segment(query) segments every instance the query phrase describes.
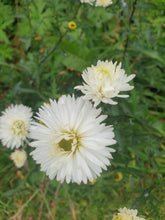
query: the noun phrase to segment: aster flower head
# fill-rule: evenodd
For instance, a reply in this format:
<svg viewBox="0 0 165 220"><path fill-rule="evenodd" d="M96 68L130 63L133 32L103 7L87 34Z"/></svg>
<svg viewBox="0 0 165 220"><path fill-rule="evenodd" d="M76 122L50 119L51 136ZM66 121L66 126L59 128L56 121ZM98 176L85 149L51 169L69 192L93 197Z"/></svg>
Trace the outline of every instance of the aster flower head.
<svg viewBox="0 0 165 220"><path fill-rule="evenodd" d="M28 107L21 104L19 105L12 105L5 110L0 118L0 141L1 139L3 145L8 147L9 148L13 149L14 147L19 148L27 139L31 121L32 113L32 112L31 108Z"/></svg>
<svg viewBox="0 0 165 220"><path fill-rule="evenodd" d="M36 149L30 153L35 161L41 165L41 170L46 172L50 179L54 179L56 177L58 181L62 182L66 181L67 183L74 182L79 184L82 182L87 183L87 181L93 182L95 178L101 174L102 170L106 168L110 163L109 159L113 159L111 153L115 151L108 146L116 143L114 139L114 135L112 126L107 126L103 123L100 123L107 117L104 115L100 115L102 109L97 109L88 101L81 98L82 97L76 99L74 96L62 96L57 102L50 99L50 105L46 104L40 107L36 117L40 123L34 122L31 128L30 136L34 140L30 145Z"/></svg>
<svg viewBox="0 0 165 220"><path fill-rule="evenodd" d="M23 150L16 150L16 151L12 153L10 157L13 161L15 165L17 168L21 168L24 164L27 158L27 155L25 151Z"/></svg>
<svg viewBox="0 0 165 220"><path fill-rule="evenodd" d="M137 210L131 209L127 209L125 206L124 208L120 208L119 211L120 212L116 215L114 215L112 220L146 220L143 218L141 218L137 216Z"/></svg>
<svg viewBox="0 0 165 220"><path fill-rule="evenodd" d="M116 61L114 64L111 60L110 62L106 60L105 62L99 60L96 66L92 65L93 66L89 67L84 71L83 72L82 76L85 82L83 85L77 86L74 88L80 90L84 95L84 99L88 99L93 101L96 107L100 102L102 102L110 104L117 104L117 102L113 101L112 98L116 97L120 97L125 98L129 96L127 95L120 95L119 93L123 91L128 91L133 89L134 87L129 85L128 82L134 78L136 74L132 74L128 76L125 74L125 70L121 68L121 62L118 66Z"/></svg>
<svg viewBox="0 0 165 220"><path fill-rule="evenodd" d="M95 3L96 8L98 6L106 7L112 4L112 0L96 0L96 5Z"/></svg>

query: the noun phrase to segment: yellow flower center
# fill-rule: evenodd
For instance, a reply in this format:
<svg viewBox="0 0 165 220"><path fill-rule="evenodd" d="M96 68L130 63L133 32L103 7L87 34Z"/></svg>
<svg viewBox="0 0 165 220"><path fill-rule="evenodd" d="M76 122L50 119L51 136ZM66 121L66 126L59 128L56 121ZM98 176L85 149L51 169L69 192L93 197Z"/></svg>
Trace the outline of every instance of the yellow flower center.
<svg viewBox="0 0 165 220"><path fill-rule="evenodd" d="M111 86L113 83L113 81L112 70L108 67L104 65L98 65L97 67L96 65L96 70L98 70L94 73L96 74L96 78L99 79L98 82L98 92L104 97L103 93L104 93L103 91L105 87L106 81L108 80Z"/></svg>
<svg viewBox="0 0 165 220"><path fill-rule="evenodd" d="M75 22L74 21L70 21L68 24L68 28L71 30L77 29L76 28L77 26Z"/></svg>
<svg viewBox="0 0 165 220"><path fill-rule="evenodd" d="M58 144L61 149L65 151L71 151L72 149L72 147L73 139L69 139L69 140L62 139Z"/></svg>
<svg viewBox="0 0 165 220"><path fill-rule="evenodd" d="M55 143L54 142L50 148L49 147L50 153L50 155L51 157L62 153L66 153L68 154L72 153L74 154L79 148L81 146L80 141L80 136L76 135L78 134L72 131L68 132L69 131L64 131L66 132L63 132L59 135L54 137L56 140L59 139L59 142Z"/></svg>
<svg viewBox="0 0 165 220"><path fill-rule="evenodd" d="M110 75L109 72L109 70L102 66L99 68L100 73L104 75Z"/></svg>
<svg viewBox="0 0 165 220"><path fill-rule="evenodd" d="M18 120L14 121L11 127L11 129L14 135L22 135L26 133L26 129L25 124L22 120Z"/></svg>
<svg viewBox="0 0 165 220"><path fill-rule="evenodd" d="M104 65L100 65L96 67L97 69L97 73L99 77L102 82L103 83L106 79L106 77L110 78L110 81L113 82L112 74L112 70Z"/></svg>
<svg viewBox="0 0 165 220"><path fill-rule="evenodd" d="M78 149L80 145L80 138L77 134L77 133L73 131L67 132L69 131L65 132L64 132L62 136L63 136L63 137L59 143L58 142L58 146L59 146L61 151L69 152L67 151L69 151L74 153L77 149L78 151Z"/></svg>

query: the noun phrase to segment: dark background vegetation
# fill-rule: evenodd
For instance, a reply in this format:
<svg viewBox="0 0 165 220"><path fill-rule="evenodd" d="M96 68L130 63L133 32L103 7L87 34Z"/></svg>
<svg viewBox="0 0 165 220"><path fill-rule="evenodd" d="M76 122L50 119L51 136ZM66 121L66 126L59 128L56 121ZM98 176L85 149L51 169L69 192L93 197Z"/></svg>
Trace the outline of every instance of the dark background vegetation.
<svg viewBox="0 0 165 220"><path fill-rule="evenodd" d="M114 125L115 137L117 144L113 147L117 150L113 155L112 165L93 183L87 185L67 184L59 185L56 180L49 182L44 173L40 172L40 168L28 155L28 162L24 167L18 170L9 158L12 151L0 145L0 219L21 219L30 220L34 219L81 220L110 220L117 209L125 206L129 208L138 209L139 215L151 220L161 220L165 219L165 133L165 79L164 75L165 63L165 4L163 0L125 0L125 7L120 0L114 0L112 5L106 8L90 6L89 4L82 4L77 0L17 0L13 1L1 0L0 5L0 111L4 110L9 104L22 104L32 107L34 113L43 102L48 102L49 98L57 98L64 94L70 94L75 93L74 86L82 83L81 74L84 69L100 60L111 60L121 62L128 75L135 72L136 76L132 83L136 88L130 92L129 99L120 99L117 106L103 105L104 112L109 116L106 122ZM78 27L74 30L70 30L67 24L73 20ZM119 173L123 176L119 182L116 177ZM27 153L31 152L31 148L27 147ZM77 96L82 95L76 91Z"/></svg>

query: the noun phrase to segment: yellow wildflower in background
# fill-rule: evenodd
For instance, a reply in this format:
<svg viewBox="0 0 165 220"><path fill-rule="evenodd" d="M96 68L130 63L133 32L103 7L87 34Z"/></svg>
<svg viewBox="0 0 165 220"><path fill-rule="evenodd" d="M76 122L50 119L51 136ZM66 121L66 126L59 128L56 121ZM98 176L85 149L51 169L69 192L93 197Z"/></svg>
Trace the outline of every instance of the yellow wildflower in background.
<svg viewBox="0 0 165 220"><path fill-rule="evenodd" d="M115 182L116 180L117 182L121 180L123 177L121 172L115 172L114 175Z"/></svg>
<svg viewBox="0 0 165 220"><path fill-rule="evenodd" d="M36 37L34 38L36 41L40 41L41 40L41 36L40 35L36 35L38 36L34 36Z"/></svg>
<svg viewBox="0 0 165 220"><path fill-rule="evenodd" d="M71 30L77 29L76 28L77 26L75 22L74 21L70 21L68 24L68 28Z"/></svg>

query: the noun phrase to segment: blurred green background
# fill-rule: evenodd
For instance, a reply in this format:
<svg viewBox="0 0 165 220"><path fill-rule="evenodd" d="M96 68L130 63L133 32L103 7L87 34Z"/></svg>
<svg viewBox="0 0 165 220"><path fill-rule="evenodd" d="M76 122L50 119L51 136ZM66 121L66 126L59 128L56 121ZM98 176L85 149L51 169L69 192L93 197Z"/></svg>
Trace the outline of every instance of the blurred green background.
<svg viewBox="0 0 165 220"><path fill-rule="evenodd" d="M132 83L136 88L130 92L130 97L126 99L119 99L119 104L114 106L104 105L103 110L109 116L106 122L114 126L115 136L117 143L114 147L116 151L113 155L112 165L95 182L87 185L67 184L59 185L56 180L49 182L44 173L40 172L40 168L29 155L27 165L18 170L9 158L12 151L0 145L0 219L5 220L11 219L26 220L46 219L69 220L111 220L113 215L118 208L123 207L138 209L139 216L152 220L165 220L165 110L165 79L164 75L165 65L165 2L161 0L114 0L112 5L106 8L92 6L88 4L81 4L79 0L17 0L13 1L1 0L0 5L0 112L11 104L22 104L32 107L34 113L43 102L48 102L49 98L57 98L64 94L76 93L78 97L82 94L74 90L74 86L82 83L81 73L89 66L97 64L97 60L111 60L120 62L128 75L133 73L137 75ZM72 30L67 26L70 21L75 22L77 27ZM27 153L32 151L32 147L27 147Z"/></svg>

